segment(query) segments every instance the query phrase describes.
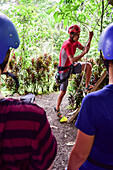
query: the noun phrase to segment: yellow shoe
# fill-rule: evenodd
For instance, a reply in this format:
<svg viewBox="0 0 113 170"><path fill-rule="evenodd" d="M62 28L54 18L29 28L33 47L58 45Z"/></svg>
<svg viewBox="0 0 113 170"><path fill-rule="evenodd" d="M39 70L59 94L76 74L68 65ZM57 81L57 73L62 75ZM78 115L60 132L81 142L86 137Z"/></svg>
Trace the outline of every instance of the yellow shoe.
<svg viewBox="0 0 113 170"><path fill-rule="evenodd" d="M68 118L64 116L60 119L60 123L66 123L68 119L66 119Z"/></svg>

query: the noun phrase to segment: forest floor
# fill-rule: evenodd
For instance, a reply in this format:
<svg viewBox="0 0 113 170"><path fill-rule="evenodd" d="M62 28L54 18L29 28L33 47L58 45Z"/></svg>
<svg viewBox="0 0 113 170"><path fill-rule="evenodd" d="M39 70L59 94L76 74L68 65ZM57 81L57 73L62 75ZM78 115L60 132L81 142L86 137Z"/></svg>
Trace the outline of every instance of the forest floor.
<svg viewBox="0 0 113 170"><path fill-rule="evenodd" d="M70 123L60 123L53 109L56 105L58 95L58 91L57 93L53 93L45 95L40 95L36 96L35 100L35 104L36 103L46 111L47 117L53 132L54 136L55 136L57 141L58 147L57 155L54 162L52 170L64 170L67 165L69 156L73 146L76 138L77 130L74 122L69 124ZM61 110L62 114L68 117L68 113L70 112L67 108L68 104L69 106L68 99L67 95L65 95L61 105Z"/></svg>

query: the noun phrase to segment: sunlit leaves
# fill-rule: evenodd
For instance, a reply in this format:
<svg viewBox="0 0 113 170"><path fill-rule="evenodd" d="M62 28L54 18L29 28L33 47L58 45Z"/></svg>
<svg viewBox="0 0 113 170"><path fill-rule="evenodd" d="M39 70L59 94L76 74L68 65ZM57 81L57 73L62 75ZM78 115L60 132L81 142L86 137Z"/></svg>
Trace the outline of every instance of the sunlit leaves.
<svg viewBox="0 0 113 170"><path fill-rule="evenodd" d="M34 57L35 61L39 55L43 55L46 52L52 54L52 64L54 61L58 61L59 52L63 42L70 36L67 33L68 27L72 24L76 24L80 25L81 29L80 42L84 45L86 45L88 38L88 32L92 30L94 31L94 35L89 53L88 52L89 57L99 58L97 50L100 33L101 20L102 10L102 0L66 0L62 0L58 3L51 1L51 2L43 0L22 0L20 1L18 0L18 5L14 5L10 4L9 10L4 11L11 19L15 25L18 31L21 43L17 52L17 58L22 57L22 61L23 61L21 69L22 73L20 73L23 77L26 76L26 67L28 67L31 57ZM109 23L113 21L112 13L112 9L110 4L104 12L103 28L105 28ZM107 4L107 0L103 2L106 9ZM78 50L75 55L79 54ZM35 73L33 71L33 76ZM54 21L55 18L56 24ZM54 14L54 19L53 17Z"/></svg>
<svg viewBox="0 0 113 170"><path fill-rule="evenodd" d="M59 14L59 12L57 10L54 14L55 21L56 19L57 21L57 18Z"/></svg>
<svg viewBox="0 0 113 170"><path fill-rule="evenodd" d="M55 14L54 17L56 21L57 22L61 20L61 16L63 21L64 20L66 25L66 20L68 25L68 19L70 22L77 21L82 23L85 22L88 24L88 20L90 25L91 23L92 27L96 21L97 21L100 16L101 19L102 11L102 0L94 1L96 0L90 0L92 1L87 0L83 1L84 0L76 0L74 1L70 0L64 1L66 0L61 0L59 4L57 5L56 9L54 8L53 12L54 10ZM107 1L104 2L105 10L106 10L107 5ZM105 11L107 18L110 14ZM58 21L58 15L60 15L60 19ZM59 11L59 9L62 13L62 16L61 13ZM108 8L110 8L109 6Z"/></svg>
<svg viewBox="0 0 113 170"><path fill-rule="evenodd" d="M87 17L83 14L79 14L78 16L78 20L82 22L85 22L86 18Z"/></svg>
<svg viewBox="0 0 113 170"><path fill-rule="evenodd" d="M59 5L65 2L65 0L60 0Z"/></svg>
<svg viewBox="0 0 113 170"><path fill-rule="evenodd" d="M56 9L57 5L56 3L55 5L54 5L50 8L49 9L47 12L50 14L50 13Z"/></svg>

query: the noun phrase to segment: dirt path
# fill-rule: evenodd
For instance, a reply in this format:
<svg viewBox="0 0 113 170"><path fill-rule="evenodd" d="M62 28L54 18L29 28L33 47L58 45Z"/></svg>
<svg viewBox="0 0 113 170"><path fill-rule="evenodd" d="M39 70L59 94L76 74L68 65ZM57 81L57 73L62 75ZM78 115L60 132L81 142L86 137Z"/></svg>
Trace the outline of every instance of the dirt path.
<svg viewBox="0 0 113 170"><path fill-rule="evenodd" d="M57 140L58 146L58 150L56 158L54 162L53 169L51 170L64 170L64 169L68 162L68 158L70 154L70 152L75 141L76 135L77 130L76 129L74 123L68 124L61 124L57 118L57 117L54 112L53 109L56 104L57 96L58 98L58 93L52 93L48 95L38 95L36 98L35 102L40 106L44 108L46 112L50 125L53 131L53 133ZM68 115L69 111L67 108L68 104L68 100L67 96L65 96L62 103L61 108L62 114Z"/></svg>

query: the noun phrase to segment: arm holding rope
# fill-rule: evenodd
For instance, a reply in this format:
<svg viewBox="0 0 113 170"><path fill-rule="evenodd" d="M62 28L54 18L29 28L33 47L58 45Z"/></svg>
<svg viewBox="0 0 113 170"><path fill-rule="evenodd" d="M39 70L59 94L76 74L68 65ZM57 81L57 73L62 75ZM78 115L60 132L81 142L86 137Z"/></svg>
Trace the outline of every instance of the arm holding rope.
<svg viewBox="0 0 113 170"><path fill-rule="evenodd" d="M84 48L83 50L86 51L87 54L90 48L91 41L93 36L93 31L92 31L90 32L89 33L89 39L87 44Z"/></svg>
<svg viewBox="0 0 113 170"><path fill-rule="evenodd" d="M93 36L93 31L89 32L89 39L87 45L85 46L90 48L91 41Z"/></svg>
<svg viewBox="0 0 113 170"><path fill-rule="evenodd" d="M70 57L69 55L69 58L71 62L71 63L78 62L87 52L87 48L85 48L85 50L79 55L75 57L71 55Z"/></svg>
<svg viewBox="0 0 113 170"><path fill-rule="evenodd" d="M88 54L88 52L90 48L91 41L93 36L93 31L91 32L89 32L89 39L87 44L86 47L82 46L79 47L80 50L83 50L83 52L79 55L75 57L71 55L70 57L69 55L69 58L71 62L71 63L78 62L87 52Z"/></svg>

